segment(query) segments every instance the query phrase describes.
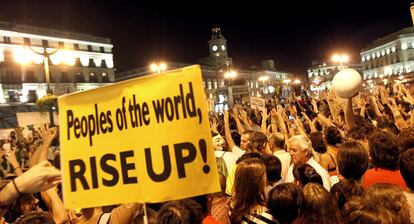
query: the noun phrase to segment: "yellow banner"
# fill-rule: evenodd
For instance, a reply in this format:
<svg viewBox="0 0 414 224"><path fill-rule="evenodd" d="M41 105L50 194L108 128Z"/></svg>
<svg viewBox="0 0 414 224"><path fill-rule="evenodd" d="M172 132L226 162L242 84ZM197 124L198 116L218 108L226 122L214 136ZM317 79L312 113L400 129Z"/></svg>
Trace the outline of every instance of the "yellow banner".
<svg viewBox="0 0 414 224"><path fill-rule="evenodd" d="M63 176L63 191L65 208L82 208L132 202L159 202L184 198L220 191L218 176L208 121L207 106L203 89L200 66L191 66L179 70L135 79L83 92L62 96L58 100L60 114L59 118L60 126L61 160Z"/></svg>

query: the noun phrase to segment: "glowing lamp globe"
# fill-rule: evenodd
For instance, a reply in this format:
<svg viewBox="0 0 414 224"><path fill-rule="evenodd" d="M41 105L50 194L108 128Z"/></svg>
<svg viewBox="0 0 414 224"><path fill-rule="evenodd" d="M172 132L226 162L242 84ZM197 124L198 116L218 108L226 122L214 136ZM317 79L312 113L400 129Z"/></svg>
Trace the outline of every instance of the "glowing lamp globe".
<svg viewBox="0 0 414 224"><path fill-rule="evenodd" d="M362 85L362 80L361 76L356 70L348 68L344 68L346 69L343 69L334 76L332 83L332 88L336 95L343 98L349 98L355 95L360 89Z"/></svg>

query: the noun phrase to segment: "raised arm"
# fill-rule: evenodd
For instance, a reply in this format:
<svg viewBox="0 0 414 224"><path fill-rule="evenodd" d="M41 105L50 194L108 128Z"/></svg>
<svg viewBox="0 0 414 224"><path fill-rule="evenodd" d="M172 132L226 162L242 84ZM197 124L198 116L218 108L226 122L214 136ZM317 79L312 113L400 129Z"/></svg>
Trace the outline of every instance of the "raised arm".
<svg viewBox="0 0 414 224"><path fill-rule="evenodd" d="M375 95L372 95L371 98L372 103L375 113L377 117L381 117L382 115L382 114L378 106L377 100Z"/></svg>
<svg viewBox="0 0 414 224"><path fill-rule="evenodd" d="M7 205L12 203L22 194L34 193L44 191L50 188L55 186L61 182L60 173L57 169L51 166L49 162L44 161L31 168L20 176L16 177L13 181L8 183L0 192L0 205Z"/></svg>
<svg viewBox="0 0 414 224"><path fill-rule="evenodd" d="M237 126L237 129L239 133L240 134L245 133L243 132L247 129L245 129L243 124L241 122L239 118L239 114L238 109L237 107L233 107L232 110L232 114Z"/></svg>
<svg viewBox="0 0 414 224"><path fill-rule="evenodd" d="M345 112L345 120L346 126L348 131L355 127L356 127L356 122L355 115L353 110L352 101L352 97L351 97L347 99L344 114Z"/></svg>
<svg viewBox="0 0 414 224"><path fill-rule="evenodd" d="M270 113L271 124L270 125L271 133L276 133L278 132L278 128L277 124L278 122L277 112L275 108L273 108Z"/></svg>
<svg viewBox="0 0 414 224"><path fill-rule="evenodd" d="M280 129L282 133L285 137L285 139L288 139L289 137L289 133L285 124L285 123L282 113L283 113L283 109L282 107L278 105L277 116L278 120L278 124Z"/></svg>
<svg viewBox="0 0 414 224"><path fill-rule="evenodd" d="M57 188L55 187L47 190L43 192L41 192L41 195L51 214L56 224L61 224L70 222L69 221L69 216L67 211L65 208L63 203L61 199L57 193Z"/></svg>
<svg viewBox="0 0 414 224"><path fill-rule="evenodd" d="M246 111L242 109L240 112L240 117L244 124L245 129L248 130L253 130L252 126L249 123L247 113Z"/></svg>
<svg viewBox="0 0 414 224"><path fill-rule="evenodd" d="M297 116L294 122L295 125L300 135L307 136L307 135L302 122Z"/></svg>
<svg viewBox="0 0 414 224"><path fill-rule="evenodd" d="M328 118L323 115L324 114L318 113L318 115L317 115L323 125L327 127L334 126L336 125Z"/></svg>
<svg viewBox="0 0 414 224"><path fill-rule="evenodd" d="M235 145L234 141L231 135L229 123L229 115L228 111L224 111L224 124L225 136L227 143L229 147L230 152L231 151Z"/></svg>
<svg viewBox="0 0 414 224"><path fill-rule="evenodd" d="M267 120L268 116L267 113L267 109L264 109L262 112L262 116L261 131L264 133L268 132L267 131Z"/></svg>
<svg viewBox="0 0 414 224"><path fill-rule="evenodd" d="M12 145L10 153L7 156L6 154L6 159L13 169L14 173L18 176L22 175L23 173L22 169L17 160L15 155L16 151L16 147Z"/></svg>
<svg viewBox="0 0 414 224"><path fill-rule="evenodd" d="M395 124L398 128L400 130L404 129L408 127L404 119L401 114L395 101L395 99L391 98L389 98L388 106L389 106L392 112L395 122Z"/></svg>
<svg viewBox="0 0 414 224"><path fill-rule="evenodd" d="M41 161L46 160L47 160L48 151L51 144L54 138L57 137L57 129L55 128L50 128L46 125L43 126L39 128L39 133L43 141L43 142L36 150L30 158L29 161L29 167L32 167Z"/></svg>
<svg viewBox="0 0 414 224"><path fill-rule="evenodd" d="M317 130L314 124L307 115L306 113L302 112L302 115L310 127L311 133L317 132Z"/></svg>

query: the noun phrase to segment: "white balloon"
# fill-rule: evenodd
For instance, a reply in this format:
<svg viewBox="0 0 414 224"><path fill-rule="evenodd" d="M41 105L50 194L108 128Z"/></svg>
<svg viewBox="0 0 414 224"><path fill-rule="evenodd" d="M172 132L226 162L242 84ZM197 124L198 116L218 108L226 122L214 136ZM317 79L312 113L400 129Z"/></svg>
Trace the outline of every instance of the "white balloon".
<svg viewBox="0 0 414 224"><path fill-rule="evenodd" d="M348 68L345 68L338 72L334 77L332 83L332 88L336 95L343 98L349 98L356 94L360 89L362 85L362 80L361 76L356 70Z"/></svg>

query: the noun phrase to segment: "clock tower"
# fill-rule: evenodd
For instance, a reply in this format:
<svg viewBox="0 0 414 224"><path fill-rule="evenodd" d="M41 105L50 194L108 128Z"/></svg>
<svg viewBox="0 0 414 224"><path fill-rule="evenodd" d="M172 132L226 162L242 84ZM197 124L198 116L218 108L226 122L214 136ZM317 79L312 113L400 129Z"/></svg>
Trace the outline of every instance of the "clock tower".
<svg viewBox="0 0 414 224"><path fill-rule="evenodd" d="M201 61L211 66L217 67L219 69L223 69L224 65L227 65L227 67L231 67L232 65L232 59L228 57L227 46L226 40L222 34L221 35L221 30L219 26L214 26L211 31L212 31L212 35L210 40L208 41L209 47L209 58L205 58Z"/></svg>
<svg viewBox="0 0 414 224"><path fill-rule="evenodd" d="M226 39L222 36L220 27L216 26L212 28L212 36L209 42L210 57L226 57L228 56L227 51Z"/></svg>

